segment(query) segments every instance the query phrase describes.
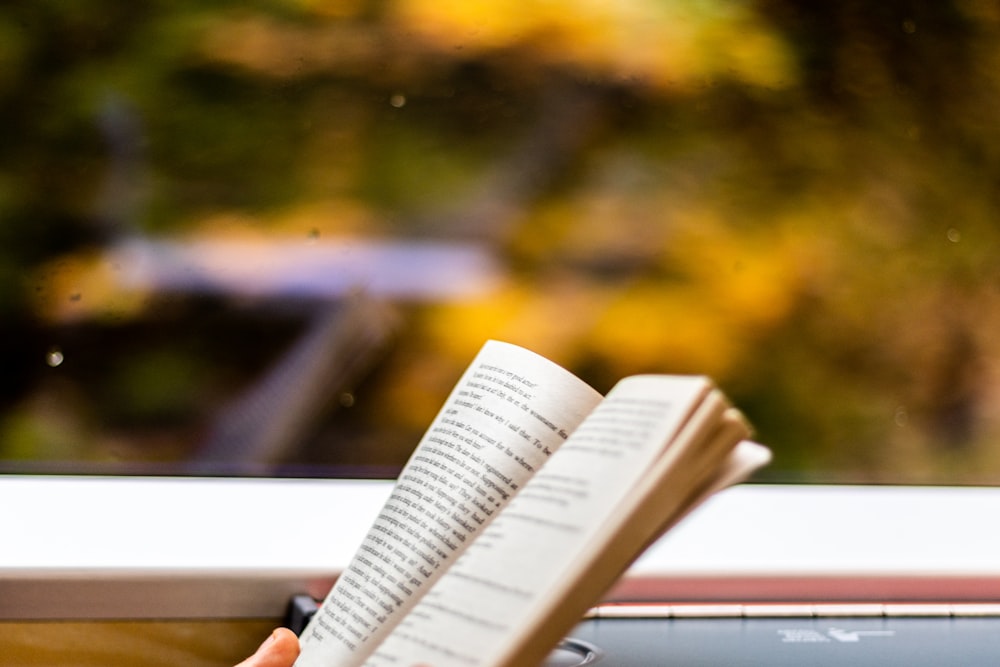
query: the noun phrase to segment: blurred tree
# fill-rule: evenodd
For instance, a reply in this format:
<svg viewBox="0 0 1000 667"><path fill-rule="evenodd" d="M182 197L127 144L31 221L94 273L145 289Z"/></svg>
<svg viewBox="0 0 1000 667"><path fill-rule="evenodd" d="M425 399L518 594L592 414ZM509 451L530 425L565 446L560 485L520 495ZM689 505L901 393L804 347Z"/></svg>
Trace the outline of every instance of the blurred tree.
<svg viewBox="0 0 1000 667"><path fill-rule="evenodd" d="M771 474L861 479L992 481L998 475L997 344L1000 142L993 118L1000 90L1000 11L982 0L817 4L800 0L633 0L627 3L557 0L513 6L466 0L271 0L201 3L17 2L0 6L0 217L0 306L5 342L0 354L0 457L105 459L111 445L137 459L186 456L196 424L168 427L162 416L203 410L237 392L294 338L295 304L237 298L193 299L129 291L105 248L129 237L313 242L344 237L469 240L491 248L507 270L504 284L473 302L405 303L406 325L390 356L304 449L308 462L400 463L473 352L489 336L520 342L576 369L603 391L621 375L639 372L706 372L717 377L780 455ZM37 426L58 412L80 429L79 441ZM55 345L67 361L54 369L45 359ZM199 385L191 397L175 395L184 382Z"/></svg>

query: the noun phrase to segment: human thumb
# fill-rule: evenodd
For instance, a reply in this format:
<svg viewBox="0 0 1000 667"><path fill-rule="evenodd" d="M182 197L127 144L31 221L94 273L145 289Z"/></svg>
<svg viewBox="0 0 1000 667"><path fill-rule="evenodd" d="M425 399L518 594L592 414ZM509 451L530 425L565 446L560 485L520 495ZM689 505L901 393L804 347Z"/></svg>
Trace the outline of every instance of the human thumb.
<svg viewBox="0 0 1000 667"><path fill-rule="evenodd" d="M297 636L291 631L286 628L278 628L263 642L254 654L235 667L291 667L298 656L300 650Z"/></svg>

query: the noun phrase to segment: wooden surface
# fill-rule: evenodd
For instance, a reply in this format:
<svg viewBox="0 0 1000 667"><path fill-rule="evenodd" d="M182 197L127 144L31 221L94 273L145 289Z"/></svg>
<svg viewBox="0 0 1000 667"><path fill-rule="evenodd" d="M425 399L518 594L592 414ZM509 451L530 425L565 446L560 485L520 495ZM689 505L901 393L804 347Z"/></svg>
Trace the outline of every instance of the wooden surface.
<svg viewBox="0 0 1000 667"><path fill-rule="evenodd" d="M140 666L147 667L231 667L251 654L279 623L278 619L254 619L249 620L172 621L62 621L0 622L0 665L23 667L107 667L111 665L118 667Z"/></svg>

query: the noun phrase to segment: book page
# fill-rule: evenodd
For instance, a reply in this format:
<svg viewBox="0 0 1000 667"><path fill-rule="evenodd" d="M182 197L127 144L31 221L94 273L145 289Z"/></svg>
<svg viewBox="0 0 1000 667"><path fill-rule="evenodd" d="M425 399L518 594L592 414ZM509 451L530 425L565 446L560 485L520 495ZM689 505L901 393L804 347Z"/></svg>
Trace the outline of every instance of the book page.
<svg viewBox="0 0 1000 667"><path fill-rule="evenodd" d="M615 509L591 535L577 558L554 577L546 594L537 596L504 643L505 653L490 664L496 667L510 667L540 661L563 636L572 629L581 616L617 579L648 545L685 516L712 491L741 480L767 461L769 453L765 448L741 441L749 435L749 427L737 411L728 407L721 395L714 391L668 448L636 482ZM713 415L721 407L726 409L717 417Z"/></svg>
<svg viewBox="0 0 1000 667"><path fill-rule="evenodd" d="M442 574L448 566L480 534L603 397L564 369L533 353L513 345L492 341L487 343L460 380L401 473L391 495L356 554L301 637L302 650L297 667L349 667L360 663ZM350 511L350 508L325 508L321 511Z"/></svg>
<svg viewBox="0 0 1000 667"><path fill-rule="evenodd" d="M550 598L563 573L592 547L591 542L604 526L617 522L619 505L663 454L664 449L705 398L713 398L697 415L699 437L708 428L715 428L726 406L715 394L708 394L708 382L702 378L638 377L621 382L573 435L562 449L458 561L366 662L366 667L425 663L437 667L492 665L503 656L515 636L531 631L536 608L559 602ZM623 566L638 553L617 553Z"/></svg>

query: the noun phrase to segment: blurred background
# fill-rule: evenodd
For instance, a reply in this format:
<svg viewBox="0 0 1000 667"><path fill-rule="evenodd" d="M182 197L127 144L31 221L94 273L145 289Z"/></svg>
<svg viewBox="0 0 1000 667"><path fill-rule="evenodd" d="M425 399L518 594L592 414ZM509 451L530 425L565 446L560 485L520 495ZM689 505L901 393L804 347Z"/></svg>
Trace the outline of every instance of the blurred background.
<svg viewBox="0 0 1000 667"><path fill-rule="evenodd" d="M0 13L0 472L380 476L397 471L484 340L491 337L524 345L571 369L604 393L622 376L645 372L710 374L748 416L777 459L760 479L793 482L996 484L1000 474L1000 8L984 0L815 3L809 0L554 0L510 4L469 0L178 0L167 2L7 0Z"/></svg>

